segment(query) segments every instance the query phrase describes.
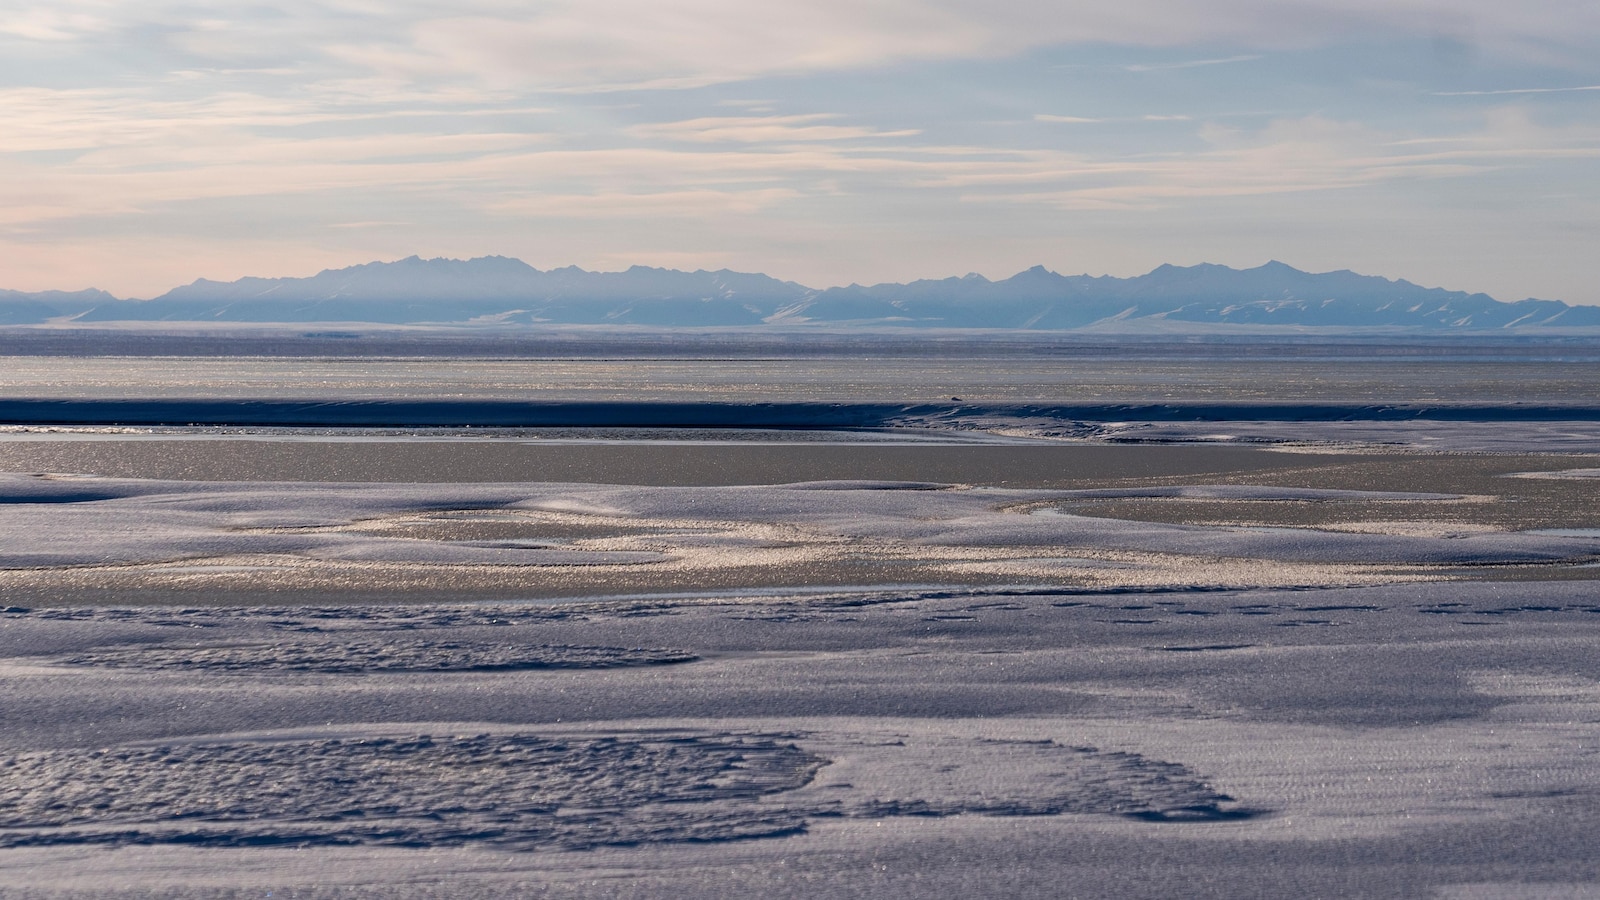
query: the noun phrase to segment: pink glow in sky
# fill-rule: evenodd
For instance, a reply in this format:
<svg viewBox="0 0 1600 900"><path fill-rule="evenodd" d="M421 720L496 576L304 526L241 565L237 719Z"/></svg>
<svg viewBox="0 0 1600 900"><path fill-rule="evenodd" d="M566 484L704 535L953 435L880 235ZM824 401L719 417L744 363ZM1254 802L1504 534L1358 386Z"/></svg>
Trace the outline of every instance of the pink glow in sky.
<svg viewBox="0 0 1600 900"><path fill-rule="evenodd" d="M1588 2L1314 2L1131 0L1122 3L865 0L811 2L337 2L261 4L0 1L0 289L103 288L123 296L149 296L198 277L306 275L323 268L404 256L514 255L537 266L739 268L820 286L980 272L999 278L1037 263L1064 272L1135 274L1163 262L1253 265L1274 257L1311 270L1348 268L1496 295L1600 303L1590 258L1600 231L1600 7Z"/></svg>

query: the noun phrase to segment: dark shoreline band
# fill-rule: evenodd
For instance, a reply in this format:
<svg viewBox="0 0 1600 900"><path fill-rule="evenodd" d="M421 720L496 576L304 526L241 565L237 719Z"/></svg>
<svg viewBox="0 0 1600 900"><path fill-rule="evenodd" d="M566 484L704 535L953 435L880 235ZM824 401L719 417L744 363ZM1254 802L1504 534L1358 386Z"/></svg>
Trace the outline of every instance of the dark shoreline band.
<svg viewBox="0 0 1600 900"><path fill-rule="evenodd" d="M1194 422L1198 421L1393 422L1415 421L1470 422L1600 421L1600 406L1493 404L1085 404L1081 405L889 404L781 402L761 403L464 400L381 400L41 399L0 400L0 425L143 426L420 427L626 427L829 429L911 427L975 428L1011 420L1071 422Z"/></svg>

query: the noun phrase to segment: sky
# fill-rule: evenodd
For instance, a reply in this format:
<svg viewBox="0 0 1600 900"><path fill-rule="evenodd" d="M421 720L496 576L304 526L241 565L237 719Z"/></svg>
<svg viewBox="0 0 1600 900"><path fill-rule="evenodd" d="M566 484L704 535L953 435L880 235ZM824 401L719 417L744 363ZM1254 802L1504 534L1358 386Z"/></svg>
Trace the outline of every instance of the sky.
<svg viewBox="0 0 1600 900"><path fill-rule="evenodd" d="M999 279L1036 264L1065 273L1136 275L1163 263L1251 266L1275 259L1312 271L1347 269L1498 297L1600 302L1600 4L1589 0L1052 0L338 0L252 3L248 0L0 0L0 289L99 289L144 298L200 277L287 276L402 256L515 256L539 268L656 266L759 271L817 287L979 273Z"/></svg>

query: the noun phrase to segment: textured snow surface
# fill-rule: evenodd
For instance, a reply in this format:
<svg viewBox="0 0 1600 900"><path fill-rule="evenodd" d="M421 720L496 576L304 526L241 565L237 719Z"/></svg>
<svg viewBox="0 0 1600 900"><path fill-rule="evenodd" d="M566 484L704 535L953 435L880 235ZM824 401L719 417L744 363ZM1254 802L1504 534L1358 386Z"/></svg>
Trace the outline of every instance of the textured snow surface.
<svg viewBox="0 0 1600 900"><path fill-rule="evenodd" d="M584 602L246 607L10 607L1 611L0 896L234 896L232 890L292 896L788 896L873 895L1053 896L1068 882L1083 896L1271 896L1333 884L1359 895L1424 896L1443 885L1600 877L1591 862L1600 682L1592 651L1600 604L1591 582L1436 582L1311 589L959 587L744 591Z"/></svg>
<svg viewBox="0 0 1600 900"><path fill-rule="evenodd" d="M982 763L950 754L950 763L925 774L915 753L898 766L923 775L870 798L842 800L798 793L829 761L800 748L792 735L654 734L562 738L516 733L260 740L199 739L178 744L25 752L0 761L0 846L173 843L189 845L366 844L445 846L475 843L524 848L584 849L597 846L768 837L799 831L813 818L902 816L1103 814L1154 818L1229 818L1221 796L1180 765L1050 742L988 742L965 749Z"/></svg>
<svg viewBox="0 0 1600 900"><path fill-rule="evenodd" d="M1592 837L1600 822L1600 670L1594 651L1600 612L1592 565L1600 551L1581 482L1498 479L1537 462L1482 468L1466 494L1116 481L1086 490L1007 490L923 482L839 481L749 487L636 487L588 484L358 484L186 482L55 476L0 476L0 898L289 896L294 897L1055 897L1524 895L1528 886L1600 884ZM1498 484L1553 496L1545 528L1505 524ZM325 600L249 589L288 576L326 579ZM1441 477L1391 477L1383 486L1455 489L1454 468ZM51 590L97 577L106 585L89 603ZM421 603L403 587L416 572L443 586ZM578 595L539 593L556 579L582 577ZM673 581L682 571L728 573L722 580Z"/></svg>
<svg viewBox="0 0 1600 900"><path fill-rule="evenodd" d="M0 551L0 568L111 566L251 556L448 566L644 566L720 551L726 558L749 557L763 549L806 547L825 554L841 552L840 541L899 545L912 557L937 557L940 548L1042 548L1224 556L1312 563L1397 564L1500 564L1566 560L1600 552L1600 539L1535 533L1458 533L1448 537L1408 534L1379 535L1304 528L1201 527L1056 514L1046 516L1022 514L1055 503L1097 499L1164 498L1306 502L1333 501L1450 501L1453 495L1206 485L1073 491L977 489L919 483L845 482L729 487L626 487L540 483L492 485L356 485L180 482L41 476L0 476L0 531L8 536ZM405 526L470 513L508 524L605 523L631 531L601 539L433 539L391 535Z"/></svg>
<svg viewBox="0 0 1600 900"><path fill-rule="evenodd" d="M1600 453L1600 423L1585 421L1232 421L1087 423L1031 422L1007 423L1000 417L983 427L998 433L1022 436L1059 437L1123 443L1161 443L1184 442L1307 445L1323 448L1343 446L1356 448L1407 449L1426 452L1515 453Z"/></svg>
<svg viewBox="0 0 1600 900"><path fill-rule="evenodd" d="M362 640L278 641L266 644L133 647L112 647L61 657L60 665L132 667L160 670L194 670L241 673L275 671L343 673L393 671L443 672L530 669L584 669L663 665L694 661L696 655L679 651L642 648L596 647L549 645L538 646L450 640L393 639L366 639Z"/></svg>
<svg viewBox="0 0 1600 900"><path fill-rule="evenodd" d="M823 761L787 742L768 737L698 736L555 740L514 733L260 741L198 741L180 744L22 753L0 763L0 845L166 843L229 845L352 843L448 845L469 842L576 848L607 844L768 836L798 829L802 820L786 810L754 807L750 800L803 786Z"/></svg>

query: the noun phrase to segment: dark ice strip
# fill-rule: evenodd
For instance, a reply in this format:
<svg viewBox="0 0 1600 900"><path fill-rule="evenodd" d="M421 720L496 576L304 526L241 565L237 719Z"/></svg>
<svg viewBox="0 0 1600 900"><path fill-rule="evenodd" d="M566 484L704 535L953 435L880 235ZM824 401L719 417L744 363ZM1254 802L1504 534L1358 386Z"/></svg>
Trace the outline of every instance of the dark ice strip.
<svg viewBox="0 0 1600 900"><path fill-rule="evenodd" d="M20 398L0 401L0 424L66 425L370 427L624 427L727 428L878 428L908 426L972 427L1007 419L1101 422L1254 421L1352 422L1447 421L1457 422L1600 421L1600 406L1503 403L1440 404L1242 403L1008 405L773 402L769 403L452 400L395 400L351 399L318 401L259 399L72 399Z"/></svg>

